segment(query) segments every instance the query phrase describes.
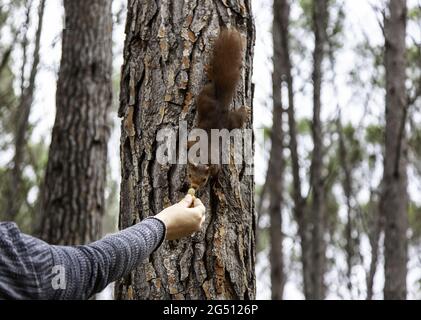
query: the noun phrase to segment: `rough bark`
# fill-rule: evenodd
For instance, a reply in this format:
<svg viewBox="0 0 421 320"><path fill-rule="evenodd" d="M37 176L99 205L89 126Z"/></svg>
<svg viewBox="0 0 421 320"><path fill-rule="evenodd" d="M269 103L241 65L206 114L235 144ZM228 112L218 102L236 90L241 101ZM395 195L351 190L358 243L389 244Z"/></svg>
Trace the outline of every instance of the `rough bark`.
<svg viewBox="0 0 421 320"><path fill-rule="evenodd" d="M325 53L326 37L326 33L328 18L328 0L313 1L313 29L315 36L315 46L313 54L313 73L312 77L313 83L313 117L312 126L313 148L310 173L310 182L312 193L311 205L312 225L312 271L311 278L312 286L311 299L324 299L325 246L326 247L324 239L325 229L325 209L324 204L325 200L324 187L324 183L322 175L323 163L323 145L322 128L320 116L321 112L321 99L323 64Z"/></svg>
<svg viewBox="0 0 421 320"><path fill-rule="evenodd" d="M206 81L203 70L210 57L213 41L222 26L230 25L235 27L244 35L245 55L241 79L233 105L237 108L244 105L252 106L252 63L255 32L251 11L250 1L201 1L195 0L147 1L129 0L128 8L119 115L124 118L121 143L122 182L119 227L125 228L148 216L155 215L164 208L177 201L187 192L186 165L163 165L158 162L156 137L159 130L164 128L178 130L181 125L180 120L186 120L189 128L193 127L195 115L195 98ZM224 165L217 178L199 195L207 209L207 217L203 230L186 239L167 242L146 261L116 285L116 297L122 299L255 299L255 220L253 195L254 187L252 176L245 174L245 163L241 165ZM251 127L251 120L246 126ZM184 144L181 140L176 145Z"/></svg>
<svg viewBox="0 0 421 320"><path fill-rule="evenodd" d="M91 242L101 236L101 224L104 211L104 192L106 176L107 144L109 133L107 117L112 101L112 21L111 0L65 0L64 5L66 18L62 42L62 55L56 96L57 110L42 196L42 211L43 217L41 235L45 240L55 244L78 244Z"/></svg>
<svg viewBox="0 0 421 320"><path fill-rule="evenodd" d="M283 291L285 282L283 252L282 217L284 164L283 150L284 136L282 127L283 123L282 81L282 37L282 29L281 25L282 21L282 15L280 1L275 0L273 6L273 12L274 16L272 33L273 37L273 73L272 77L273 97L273 122L271 136L271 149L268 170L268 189L270 202L268 211L270 218L270 257L271 279L271 294L272 300L281 300L283 296Z"/></svg>
<svg viewBox="0 0 421 320"><path fill-rule="evenodd" d="M407 92L405 86L406 76L405 72L406 68L405 45L407 13L406 0L394 0L389 2L389 10L385 17L384 31L385 35L385 58L386 80L386 126L383 185L380 209L385 214L385 276L384 299L405 299L407 292L406 287L407 265L407 242L408 214L407 173L407 144L405 131L407 100Z"/></svg>
<svg viewBox="0 0 421 320"><path fill-rule="evenodd" d="M25 69L27 65L27 53L28 39L24 33L22 47L24 54L21 73L21 95L19 101L15 119L16 123L13 142L15 150L14 156L12 162L12 167L9 173L9 184L7 192L6 215L7 219L13 221L19 212L22 202L22 175L25 150L27 143L27 137L29 122L29 118L35 90L35 84L40 58L40 53L41 37L43 25L45 5L45 0L41 0L38 9L38 22L35 36L34 45L33 59L28 80L28 84L25 88ZM30 22L30 4L27 4L26 23L26 29Z"/></svg>

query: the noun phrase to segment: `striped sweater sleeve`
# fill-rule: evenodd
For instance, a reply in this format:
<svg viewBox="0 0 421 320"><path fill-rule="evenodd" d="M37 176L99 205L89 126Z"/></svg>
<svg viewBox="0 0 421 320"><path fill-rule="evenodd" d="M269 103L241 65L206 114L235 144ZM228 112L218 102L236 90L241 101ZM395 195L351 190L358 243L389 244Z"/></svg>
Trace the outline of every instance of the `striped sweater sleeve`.
<svg viewBox="0 0 421 320"><path fill-rule="evenodd" d="M126 275L143 260L159 247L165 237L165 226L159 219L149 218L138 224L88 245L78 246L53 246L33 237L21 233L14 223L0 223L0 299L86 299L105 288L108 284Z"/></svg>

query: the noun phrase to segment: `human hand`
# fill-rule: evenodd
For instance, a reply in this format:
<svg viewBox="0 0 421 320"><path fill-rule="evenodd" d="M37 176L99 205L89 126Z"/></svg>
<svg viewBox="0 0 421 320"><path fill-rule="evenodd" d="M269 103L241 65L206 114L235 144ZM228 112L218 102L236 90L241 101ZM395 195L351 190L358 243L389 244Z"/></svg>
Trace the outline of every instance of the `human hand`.
<svg viewBox="0 0 421 320"><path fill-rule="evenodd" d="M173 240L188 236L195 232L200 231L201 228L205 220L205 212L206 210L202 202L197 198L194 199L189 193L188 195L178 203L165 209L155 216L155 218L160 219L165 224L167 231L166 236L166 240Z"/></svg>

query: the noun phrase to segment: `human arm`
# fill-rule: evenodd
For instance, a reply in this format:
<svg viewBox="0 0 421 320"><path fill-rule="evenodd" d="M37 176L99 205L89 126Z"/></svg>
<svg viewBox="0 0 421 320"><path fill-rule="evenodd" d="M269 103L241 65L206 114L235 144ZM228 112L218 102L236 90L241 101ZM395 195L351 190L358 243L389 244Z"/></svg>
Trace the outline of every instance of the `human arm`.
<svg viewBox="0 0 421 320"><path fill-rule="evenodd" d="M198 220L189 216L204 215L204 206L199 202L195 202L195 208L190 208L192 199L185 199L178 204L166 209L156 218L149 218L131 227L88 245L78 246L56 246L50 245L38 239L21 233L14 223L0 223L0 298L7 299L86 299L95 293L100 291L109 283L124 276L152 253L163 241L166 228L169 239L176 238L190 234L198 229ZM184 228L178 229L180 223L184 223Z"/></svg>

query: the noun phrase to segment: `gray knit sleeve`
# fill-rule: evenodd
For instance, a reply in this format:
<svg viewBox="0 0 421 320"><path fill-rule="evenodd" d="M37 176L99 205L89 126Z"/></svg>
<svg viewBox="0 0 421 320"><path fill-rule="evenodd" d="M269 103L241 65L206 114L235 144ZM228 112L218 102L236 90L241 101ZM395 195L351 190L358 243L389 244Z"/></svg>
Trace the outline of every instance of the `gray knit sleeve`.
<svg viewBox="0 0 421 320"><path fill-rule="evenodd" d="M107 236L100 240L88 245L76 246L52 246L42 242L32 248L34 267L38 272L40 285L46 299L86 299L105 288L110 283L126 275L143 260L161 245L165 237L165 226L162 221L155 218L148 218L138 224L117 233Z"/></svg>

